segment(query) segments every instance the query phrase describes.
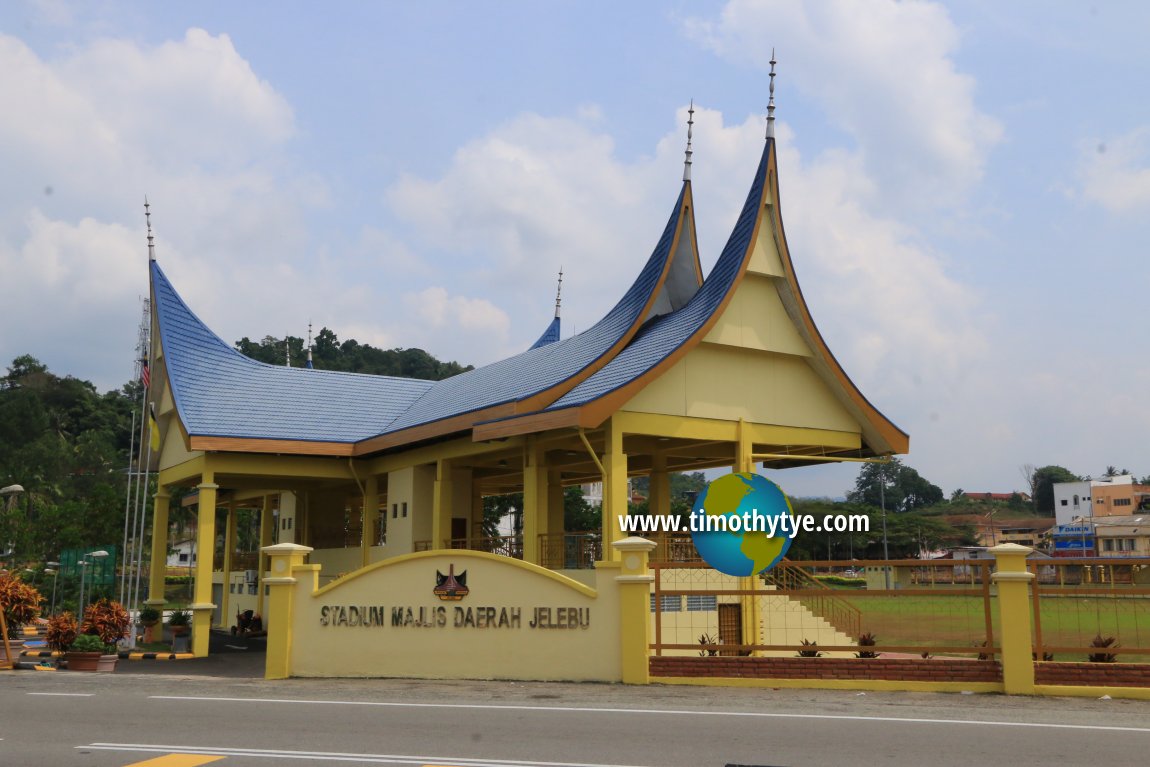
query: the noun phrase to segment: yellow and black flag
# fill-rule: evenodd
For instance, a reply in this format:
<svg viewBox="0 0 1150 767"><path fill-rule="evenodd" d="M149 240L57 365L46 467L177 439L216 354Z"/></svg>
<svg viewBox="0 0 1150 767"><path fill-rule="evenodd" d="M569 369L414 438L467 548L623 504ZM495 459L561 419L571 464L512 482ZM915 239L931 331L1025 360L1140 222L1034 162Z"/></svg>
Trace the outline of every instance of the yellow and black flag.
<svg viewBox="0 0 1150 767"><path fill-rule="evenodd" d="M150 450L153 452L158 452L160 448L160 430L156 419L154 403L149 403L149 421L150 443Z"/></svg>

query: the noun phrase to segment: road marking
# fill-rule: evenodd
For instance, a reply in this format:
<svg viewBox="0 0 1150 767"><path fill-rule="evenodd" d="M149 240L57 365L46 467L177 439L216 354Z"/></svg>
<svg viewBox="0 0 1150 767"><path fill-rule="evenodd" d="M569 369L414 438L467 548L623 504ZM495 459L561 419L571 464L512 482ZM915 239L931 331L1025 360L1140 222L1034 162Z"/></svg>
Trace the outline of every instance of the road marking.
<svg viewBox="0 0 1150 767"><path fill-rule="evenodd" d="M170 754L139 762L135 762L125 767L195 767L224 759L224 756L208 756L196 754Z"/></svg>
<svg viewBox="0 0 1150 767"><path fill-rule="evenodd" d="M72 693L50 692L30 692L26 695L37 696L47 696L70 697L93 697L94 693Z"/></svg>
<svg viewBox="0 0 1150 767"><path fill-rule="evenodd" d="M154 752L208 755L222 758L227 756L256 758L373 763L384 764L413 765L417 767L641 767L636 765L579 762L579 763L448 757L438 757L423 755L379 754L335 752L290 751L283 750L185 746L179 745L94 743L77 748L112 751ZM175 763L169 764L150 760L127 767L145 765L162 764L166 767L174 767Z"/></svg>
<svg viewBox="0 0 1150 767"><path fill-rule="evenodd" d="M876 722L903 724L928 724L961 725L1097 731L1133 732L1150 734L1150 727L1142 727L954 719L914 718L848 715L689 710L542 706L522 705L413 703L329 700L244 698L194 696L149 696L150 699L197 702L271 703L276 704L370 706L378 707L524 711L548 713L594 713L704 717L719 717Z"/></svg>

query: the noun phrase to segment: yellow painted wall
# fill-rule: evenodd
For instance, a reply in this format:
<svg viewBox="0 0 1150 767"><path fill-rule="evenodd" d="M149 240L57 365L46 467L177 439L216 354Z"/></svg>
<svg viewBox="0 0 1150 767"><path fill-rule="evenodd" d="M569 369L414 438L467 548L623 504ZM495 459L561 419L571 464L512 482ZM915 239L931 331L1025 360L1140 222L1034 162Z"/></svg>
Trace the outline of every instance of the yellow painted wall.
<svg viewBox="0 0 1150 767"><path fill-rule="evenodd" d="M188 451L185 446L178 420L174 415L169 421L159 456L159 469L162 471L181 464L205 454L201 451Z"/></svg>
<svg viewBox="0 0 1150 767"><path fill-rule="evenodd" d="M304 566L295 571L295 603L291 649L292 674L298 676L451 678L620 681L621 664L618 586L614 580L615 570L603 569L596 590L531 564L482 552L423 552L371 565L318 591L319 568ZM455 608L519 608L519 628L455 626ZM386 619L382 626L322 625L322 607L383 608ZM550 608L553 622L559 608L588 610L588 628L530 628L536 606ZM440 601L433 593L437 571L445 573L452 564L456 574L466 571L470 593L459 602ZM446 626L391 626L393 607L410 608L417 617L420 607L428 618L436 608L445 608Z"/></svg>
<svg viewBox="0 0 1150 767"><path fill-rule="evenodd" d="M728 420L744 419L750 422L842 431L859 433L860 426L801 357L703 343L691 351L665 374L648 386L625 405L625 411Z"/></svg>
<svg viewBox="0 0 1150 767"><path fill-rule="evenodd" d="M352 548L338 548L316 549L309 554L308 559L309 564L317 564L322 566L322 573L320 579L321 585L325 585L339 577L353 572L361 567L361 550L357 547Z"/></svg>
<svg viewBox="0 0 1150 767"><path fill-rule="evenodd" d="M739 286L719 321L707 336L705 342L776 352L806 357L812 356L811 350L799 334L779 298L773 279L749 273Z"/></svg>
<svg viewBox="0 0 1150 767"><path fill-rule="evenodd" d="M421 465L399 469L388 473L387 492L387 533L386 544L382 547L373 547L372 559L376 558L375 548L382 549L381 558L388 558L412 552L416 541L431 540L433 493L435 477L435 466ZM407 508L407 517L403 513L404 503Z"/></svg>

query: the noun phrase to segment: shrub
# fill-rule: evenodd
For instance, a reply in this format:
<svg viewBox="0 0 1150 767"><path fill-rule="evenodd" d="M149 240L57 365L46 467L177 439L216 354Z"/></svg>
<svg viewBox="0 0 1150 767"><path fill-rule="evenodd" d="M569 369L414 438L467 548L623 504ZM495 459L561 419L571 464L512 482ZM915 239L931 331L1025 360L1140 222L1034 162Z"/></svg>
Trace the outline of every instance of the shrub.
<svg viewBox="0 0 1150 767"><path fill-rule="evenodd" d="M162 617L162 613L154 607L150 606L146 606L141 609L140 610L138 615L140 623L145 625L154 624L160 621Z"/></svg>
<svg viewBox="0 0 1150 767"><path fill-rule="evenodd" d="M169 626L188 626L191 622L191 617L190 613L182 609L177 609L171 613L168 620Z"/></svg>
<svg viewBox="0 0 1150 767"><path fill-rule="evenodd" d="M46 636L46 642L49 648L61 652L67 651L77 639L78 626L74 615L70 612L64 612L49 619Z"/></svg>
<svg viewBox="0 0 1150 767"><path fill-rule="evenodd" d="M92 634L78 634L68 650L71 652L76 652L109 654L115 650L114 646L104 642L99 636Z"/></svg>
<svg viewBox="0 0 1150 767"><path fill-rule="evenodd" d="M805 639L801 641L804 649L798 650L798 657L809 657L813 658L817 657L821 657L822 653L817 650L817 642Z"/></svg>
<svg viewBox="0 0 1150 767"><path fill-rule="evenodd" d="M699 636L698 643L703 646L699 653L700 656L718 656L718 650L714 648L706 647L708 645L713 645L717 644L715 636L704 633Z"/></svg>
<svg viewBox="0 0 1150 767"><path fill-rule="evenodd" d="M860 635L858 641L859 647L874 647L877 643L877 639L873 633L868 632ZM861 650L855 654L857 658L877 658L881 654L871 650Z"/></svg>
<svg viewBox="0 0 1150 767"><path fill-rule="evenodd" d="M42 597L36 589L16 576L8 573L2 573L0 577L0 608L3 612L8 629L9 638L22 638L21 628L35 620L40 614Z"/></svg>
<svg viewBox="0 0 1150 767"><path fill-rule="evenodd" d="M103 598L87 607L84 612L84 620L81 629L82 634L97 635L105 644L113 645L124 637L131 623L130 617L126 609L118 602L109 599Z"/></svg>
<svg viewBox="0 0 1150 767"><path fill-rule="evenodd" d="M1119 648L1115 637L1109 636L1104 638L1099 634L1091 641L1091 646L1095 648L1107 648L1115 650ZM1088 658L1089 662L1108 663L1116 662L1117 653L1107 652L1089 653Z"/></svg>

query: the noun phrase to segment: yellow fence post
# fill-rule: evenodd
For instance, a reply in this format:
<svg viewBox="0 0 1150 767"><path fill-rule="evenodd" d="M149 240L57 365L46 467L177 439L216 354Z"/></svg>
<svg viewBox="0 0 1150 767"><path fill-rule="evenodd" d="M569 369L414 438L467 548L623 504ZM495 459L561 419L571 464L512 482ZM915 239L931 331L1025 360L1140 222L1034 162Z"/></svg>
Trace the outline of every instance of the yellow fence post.
<svg viewBox="0 0 1150 767"><path fill-rule="evenodd" d="M262 548L263 552L268 556L271 575L262 581L270 590L267 613L264 617L267 631L265 675L266 679L281 679L291 677L291 653L295 588L298 580L293 576L293 569L303 564L304 558L313 548L291 543L282 543Z"/></svg>
<svg viewBox="0 0 1150 767"><path fill-rule="evenodd" d="M1031 639L1031 626L1032 616L1029 600L1030 581L1036 576L1027 570L1027 556L1032 552L1031 548L1010 543L994 546L989 551L996 557L996 572L990 577L998 588L999 627L1004 690L1006 694L1034 695L1035 691L1035 675Z"/></svg>
<svg viewBox="0 0 1150 767"><path fill-rule="evenodd" d="M613 542L612 546L618 551L622 561L621 574L615 577L620 589L620 630L622 673L622 682L629 684L650 684L649 662L650 636L649 600L654 576L650 574L648 564L650 551L656 547L656 542L644 538L632 536Z"/></svg>

